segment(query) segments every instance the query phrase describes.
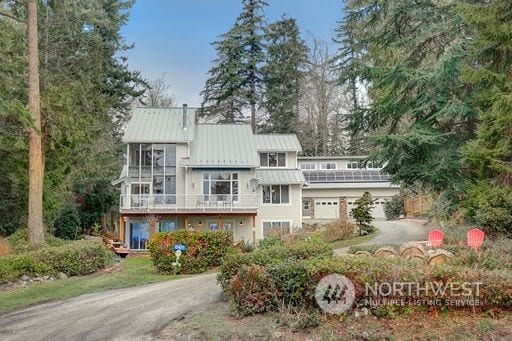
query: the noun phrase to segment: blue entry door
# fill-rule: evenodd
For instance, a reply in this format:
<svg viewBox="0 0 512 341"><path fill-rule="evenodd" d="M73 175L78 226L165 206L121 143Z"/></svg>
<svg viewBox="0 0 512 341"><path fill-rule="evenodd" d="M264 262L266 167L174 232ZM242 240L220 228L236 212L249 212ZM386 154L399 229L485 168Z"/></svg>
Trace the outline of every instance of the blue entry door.
<svg viewBox="0 0 512 341"><path fill-rule="evenodd" d="M135 250L142 250L146 249L146 245L149 239L149 225L146 223L130 223L130 249Z"/></svg>

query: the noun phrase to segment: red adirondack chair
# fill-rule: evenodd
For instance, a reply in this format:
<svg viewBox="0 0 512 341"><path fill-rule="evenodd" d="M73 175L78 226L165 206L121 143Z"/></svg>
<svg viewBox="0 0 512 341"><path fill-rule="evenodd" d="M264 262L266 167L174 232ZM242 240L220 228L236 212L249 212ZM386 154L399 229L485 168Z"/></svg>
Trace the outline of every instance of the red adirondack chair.
<svg viewBox="0 0 512 341"><path fill-rule="evenodd" d="M434 247L440 247L443 245L444 233L441 231L437 229L433 229L435 230L431 230L428 234L428 238L429 246Z"/></svg>
<svg viewBox="0 0 512 341"><path fill-rule="evenodd" d="M485 235L483 231L477 228L474 228L467 232L467 245L474 249L475 250L477 250L482 246L484 238Z"/></svg>

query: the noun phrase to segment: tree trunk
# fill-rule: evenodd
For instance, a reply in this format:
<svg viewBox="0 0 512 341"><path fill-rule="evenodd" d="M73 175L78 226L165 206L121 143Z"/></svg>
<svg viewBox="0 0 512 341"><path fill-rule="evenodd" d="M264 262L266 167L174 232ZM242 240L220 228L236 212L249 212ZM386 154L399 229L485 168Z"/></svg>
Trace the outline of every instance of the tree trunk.
<svg viewBox="0 0 512 341"><path fill-rule="evenodd" d="M37 4L36 0L29 0L27 6L27 15L28 67L28 109L31 115L33 126L29 128L29 190L28 213L28 232L29 242L31 246L36 246L41 245L44 241L43 208L43 176L44 172L42 158L41 127L39 80L39 63L37 17Z"/></svg>

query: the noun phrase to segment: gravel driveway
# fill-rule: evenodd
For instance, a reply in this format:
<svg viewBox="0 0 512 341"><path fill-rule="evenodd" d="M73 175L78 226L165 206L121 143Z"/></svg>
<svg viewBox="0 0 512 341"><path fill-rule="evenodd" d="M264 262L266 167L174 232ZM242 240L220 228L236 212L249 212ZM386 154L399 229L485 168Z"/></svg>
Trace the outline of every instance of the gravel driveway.
<svg viewBox="0 0 512 341"><path fill-rule="evenodd" d="M39 305L0 316L0 340L151 340L156 339L161 329L172 321L208 308L209 304L221 300L221 289L216 283L216 274L207 274L148 285L85 295L68 300Z"/></svg>
<svg viewBox="0 0 512 341"><path fill-rule="evenodd" d="M423 226L424 221L409 219L403 219L396 221L374 221L373 224L380 232L375 238L369 241L357 245L389 244L401 244L405 242L414 241L426 240L427 236L427 229ZM335 250L335 254L346 254L349 248L348 247Z"/></svg>

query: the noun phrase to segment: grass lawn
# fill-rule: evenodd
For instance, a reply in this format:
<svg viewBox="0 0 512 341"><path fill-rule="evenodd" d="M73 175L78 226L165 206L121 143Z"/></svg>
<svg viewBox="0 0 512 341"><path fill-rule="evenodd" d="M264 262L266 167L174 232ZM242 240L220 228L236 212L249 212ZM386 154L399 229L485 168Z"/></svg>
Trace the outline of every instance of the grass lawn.
<svg viewBox="0 0 512 341"><path fill-rule="evenodd" d="M46 282L25 288L18 288L14 290L0 292L0 313L4 313L31 305L48 301L66 299L78 296L84 294L151 283L177 278L177 276L157 274L153 266L149 257L137 257L122 260L120 269L109 273L101 272L86 276L73 277L63 280L58 280L51 282Z"/></svg>
<svg viewBox="0 0 512 341"><path fill-rule="evenodd" d="M328 244L334 249L336 249L348 247L372 240L380 234L380 232L377 228L374 232L368 235L364 236L358 236L350 239L340 240L329 243Z"/></svg>

